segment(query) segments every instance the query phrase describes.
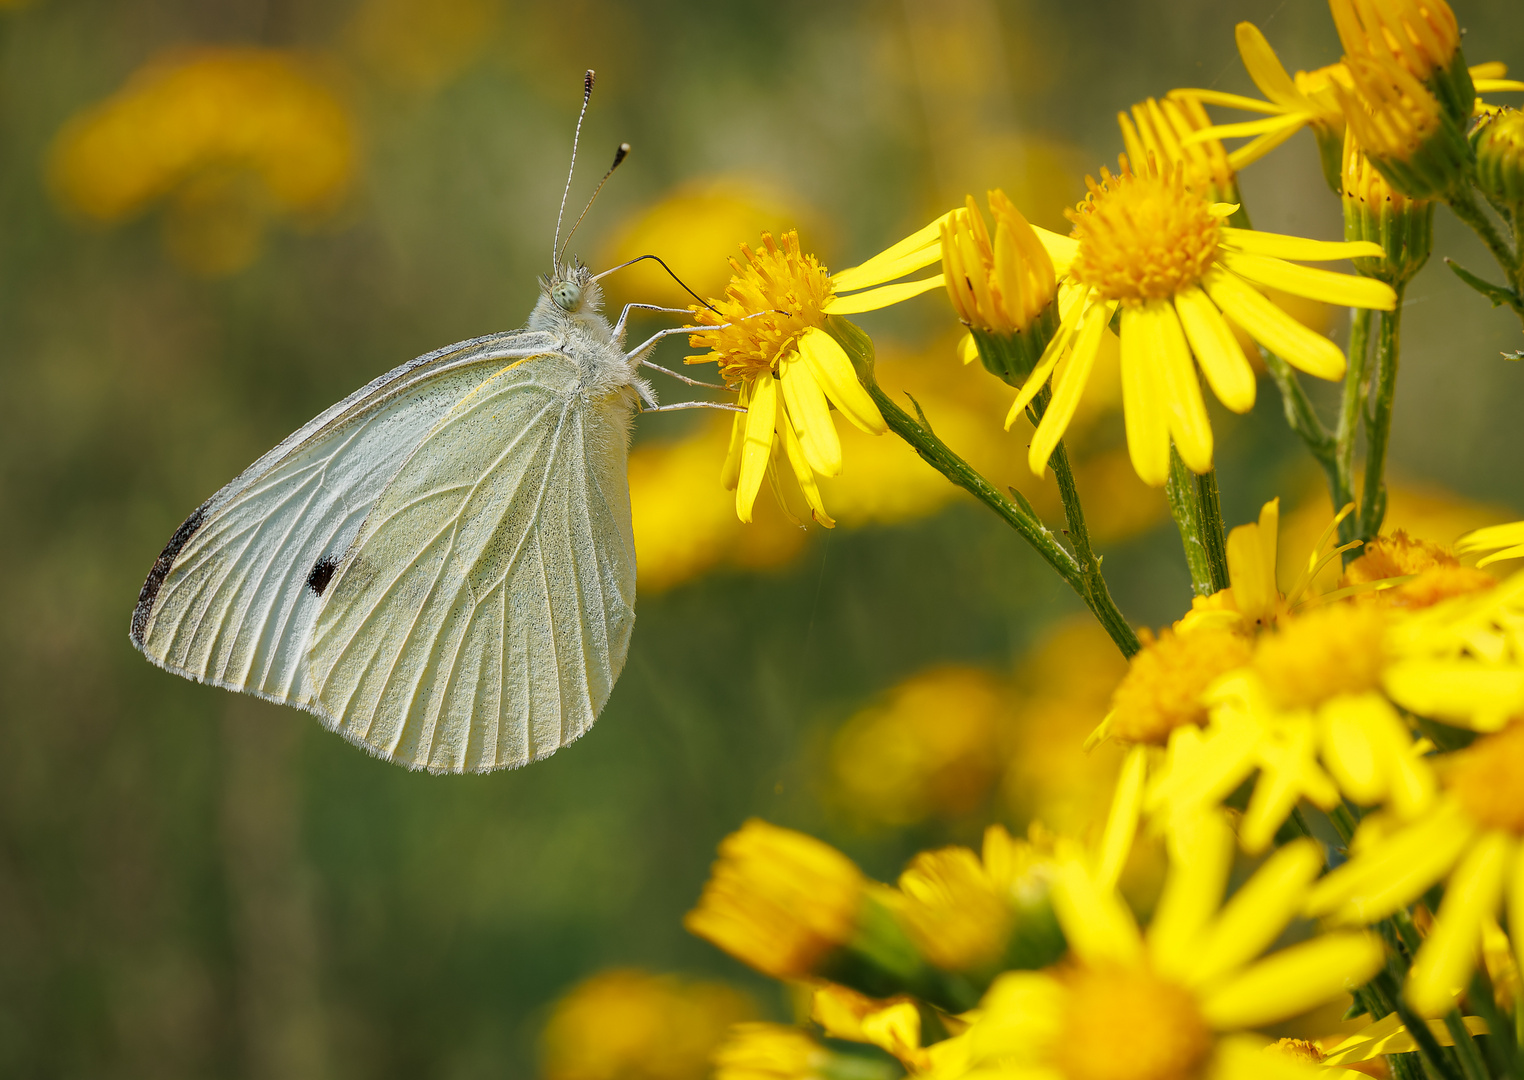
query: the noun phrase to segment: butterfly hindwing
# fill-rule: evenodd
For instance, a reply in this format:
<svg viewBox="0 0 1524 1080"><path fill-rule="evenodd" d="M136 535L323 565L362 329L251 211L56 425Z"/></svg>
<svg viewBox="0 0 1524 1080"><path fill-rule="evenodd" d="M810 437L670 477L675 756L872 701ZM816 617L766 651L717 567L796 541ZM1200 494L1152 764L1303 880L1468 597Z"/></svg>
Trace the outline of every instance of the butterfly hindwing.
<svg viewBox="0 0 1524 1080"><path fill-rule="evenodd" d="M453 406L507 364L553 344L549 334L517 331L447 346L387 373L309 422L207 501L178 529L146 580L131 622L131 640L153 661L183 676L323 712L312 697L305 667L312 629L334 570L393 474Z"/></svg>
<svg viewBox="0 0 1524 1080"><path fill-rule="evenodd" d="M492 377L439 422L392 478L328 587L312 641L311 672L317 706L341 732L380 755L410 767L457 773L515 766L547 755L586 731L602 708L625 659L633 622L635 566L626 471L633 390L590 397L579 392L579 368L569 357L552 354L534 358Z"/></svg>

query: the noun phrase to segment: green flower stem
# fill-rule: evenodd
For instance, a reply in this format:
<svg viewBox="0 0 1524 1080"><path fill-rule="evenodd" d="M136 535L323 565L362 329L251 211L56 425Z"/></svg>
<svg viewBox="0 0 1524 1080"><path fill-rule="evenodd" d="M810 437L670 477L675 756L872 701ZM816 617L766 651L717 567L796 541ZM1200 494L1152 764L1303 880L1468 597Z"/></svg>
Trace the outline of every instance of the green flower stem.
<svg viewBox="0 0 1524 1080"><path fill-rule="evenodd" d="M1459 1009L1453 1009L1445 1018L1446 1027L1455 1043L1455 1048L1463 1071L1467 1080L1490 1080L1489 1071L1474 1038L1466 1027Z"/></svg>
<svg viewBox="0 0 1524 1080"><path fill-rule="evenodd" d="M1399 363L1400 318L1405 287L1400 283L1395 286L1397 303L1392 311L1382 313L1376 347L1375 368L1371 376L1370 407L1366 416L1367 450L1364 485L1359 513L1359 538L1369 541L1377 535L1384 519L1387 497L1385 478L1386 459Z"/></svg>
<svg viewBox="0 0 1524 1080"><path fill-rule="evenodd" d="M1291 429L1302 438L1307 447L1328 475L1331 491L1337 487L1338 477L1335 469L1336 441L1316 413L1300 382L1295 370L1281 357L1262 348L1260 352L1268 371L1281 393L1286 420Z"/></svg>
<svg viewBox="0 0 1524 1080"><path fill-rule="evenodd" d="M1508 303L1524 321L1524 278L1524 253L1512 248L1479 204L1469 186L1462 185L1446 196L1446 202L1457 216L1474 231L1489 249L1504 272L1513 297Z"/></svg>
<svg viewBox="0 0 1524 1080"><path fill-rule="evenodd" d="M1171 450L1171 470L1165 487L1172 515L1180 532L1194 592L1199 596L1207 596L1229 585L1226 557L1226 546L1217 488L1215 470L1199 476L1191 472L1172 445Z"/></svg>
<svg viewBox="0 0 1524 1080"><path fill-rule="evenodd" d="M1356 438L1366 399L1370 332L1373 315L1371 309L1355 309L1351 325L1349 347L1349 365L1346 375L1335 443L1336 474L1333 484L1334 508L1337 512L1354 499L1354 459ZM1359 520L1352 514L1340 523L1339 538L1341 544L1354 539L1358 531ZM1344 553L1345 564L1358 555L1358 549Z"/></svg>
<svg viewBox="0 0 1524 1080"><path fill-rule="evenodd" d="M1401 993L1401 984L1387 988L1394 1010L1414 1040L1418 1053L1430 1075L1437 1080L1467 1080L1430 1030L1426 1022L1410 1009ZM1378 975L1378 980L1385 982L1395 982L1389 970Z"/></svg>
<svg viewBox="0 0 1524 1080"><path fill-rule="evenodd" d="M1081 564L1061 545L1030 508L1003 494L954 452L929 429L898 407L875 381L865 364L858 374L891 430L911 445L924 460L953 483L967 491L1013 527L1084 601L1125 657L1134 655L1140 647L1136 634L1116 606L1100 570L1099 560L1091 554L1088 566ZM1088 536L1086 532L1085 549L1088 553ZM1077 494L1074 513L1078 513ZM1070 507L1066 496L1066 512Z"/></svg>
<svg viewBox="0 0 1524 1080"><path fill-rule="evenodd" d="M1416 1053L1409 1052L1405 1053L1386 1055L1387 1062L1391 1068L1393 1080L1429 1080Z"/></svg>

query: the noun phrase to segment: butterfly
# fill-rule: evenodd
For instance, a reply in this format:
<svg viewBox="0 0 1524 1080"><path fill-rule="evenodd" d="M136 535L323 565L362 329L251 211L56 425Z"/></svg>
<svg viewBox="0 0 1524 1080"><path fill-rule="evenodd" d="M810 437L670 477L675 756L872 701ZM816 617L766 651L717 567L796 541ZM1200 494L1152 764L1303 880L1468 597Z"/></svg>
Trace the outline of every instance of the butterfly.
<svg viewBox="0 0 1524 1080"><path fill-rule="evenodd" d="M700 386L644 359L658 341L685 328L667 329L627 351L623 345L630 310L687 311L629 304L613 326L601 313L599 277L576 261L563 265L559 217L552 264L525 328L452 344L394 368L312 419L197 508L175 532L147 575L131 620L130 639L153 663L187 678L306 709L348 739L391 762L441 773L484 772L541 759L588 731L606 702L627 656L634 622L636 564L626 468L635 413L722 404L694 401L661 406L638 370L644 365ZM594 81L591 70L584 79L583 116ZM629 150L623 143L604 182Z"/></svg>

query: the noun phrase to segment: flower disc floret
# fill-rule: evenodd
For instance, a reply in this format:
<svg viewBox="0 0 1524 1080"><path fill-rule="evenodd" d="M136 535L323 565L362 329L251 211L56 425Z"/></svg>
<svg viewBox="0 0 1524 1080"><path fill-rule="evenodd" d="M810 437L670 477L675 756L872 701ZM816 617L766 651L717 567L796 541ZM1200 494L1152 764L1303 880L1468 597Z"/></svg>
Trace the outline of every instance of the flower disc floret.
<svg viewBox="0 0 1524 1080"><path fill-rule="evenodd" d="M1515 722L1501 732L1481 737L1469 747L1448 757L1442 779L1444 786L1458 801L1468 816L1485 828L1497 828L1524 838L1524 722Z"/></svg>
<svg viewBox="0 0 1524 1080"><path fill-rule="evenodd" d="M1066 1080L1188 1080L1199 1075L1213 1047L1213 1033L1203 1018L1194 995L1143 966L1105 966L1097 968L1075 968L1060 975L1065 990L1062 1025L1055 1057Z"/></svg>
<svg viewBox="0 0 1524 1080"><path fill-rule="evenodd" d="M1127 674L1114 693L1107 734L1123 741L1163 745L1173 730L1184 725L1203 725L1207 718L1207 707L1201 697L1209 685L1224 673L1248 663L1252 646L1243 636L1229 629L1205 627L1183 635L1167 628L1132 658Z"/></svg>
<svg viewBox="0 0 1524 1080"><path fill-rule="evenodd" d="M1252 665L1278 703L1284 707L1315 706L1339 694L1358 694L1376 687L1386 660L1384 645L1385 619L1378 608L1337 602L1283 623L1279 631L1259 638Z"/></svg>
<svg viewBox="0 0 1524 1080"><path fill-rule="evenodd" d="M1097 290L1105 300L1136 302L1171 298L1182 289L1200 282L1215 258L1222 229L1207 199L1186 187L1183 169L1173 169L1163 175L1135 176L1125 165L1118 176L1103 169L1100 184L1087 177L1090 193L1075 211L1068 212L1079 247L1070 271L1074 279Z"/></svg>

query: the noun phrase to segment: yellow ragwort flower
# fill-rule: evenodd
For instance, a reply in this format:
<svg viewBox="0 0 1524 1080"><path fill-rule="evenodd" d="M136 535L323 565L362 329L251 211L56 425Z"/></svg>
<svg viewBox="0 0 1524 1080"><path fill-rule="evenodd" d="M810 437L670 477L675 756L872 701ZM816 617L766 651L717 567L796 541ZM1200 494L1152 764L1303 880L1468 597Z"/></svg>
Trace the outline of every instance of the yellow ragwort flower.
<svg viewBox="0 0 1524 1080"><path fill-rule="evenodd" d="M1409 609L1425 608L1449 599L1493 588L1497 581L1489 574L1475 568L1462 566L1457 558L1435 544L1408 536L1404 530L1398 529L1393 534L1380 536L1366 543L1360 556L1349 564L1340 580L1340 588L1348 589L1405 579L1393 587L1354 593L1355 601Z"/></svg>
<svg viewBox="0 0 1524 1080"><path fill-rule="evenodd" d="M1460 122L1470 115L1474 99L1468 70L1460 59L1460 30L1455 16L1445 0L1330 0L1330 8L1348 63L1370 61L1383 68L1399 67L1419 82L1433 87L1454 119Z"/></svg>
<svg viewBox="0 0 1524 1080"><path fill-rule="evenodd" d="M1287 260L1324 261L1380 253L1375 245L1320 242L1222 225L1234 206L1212 203L1186 186L1182 169L1134 174L1124 155L1119 176L1104 170L1101 184L1089 179L1090 196L1068 215L1075 226L1065 257L1053 260L1082 289L1007 417L1008 427L1051 377L1060 359L1069 358L1031 445L1028 465L1041 474L1092 371L1102 329L1120 304L1123 401L1130 458L1141 479L1161 487L1169 474L1171 441L1191 470L1205 472L1212 468L1213 439L1197 375L1197 363L1220 401L1240 413L1254 405L1256 376L1224 317L1224 313L1268 349L1302 370L1326 379L1341 378L1346 366L1343 352L1327 338L1298 323L1258 291L1256 284L1332 303L1390 310L1396 302L1391 287L1368 279L1299 266Z"/></svg>
<svg viewBox="0 0 1524 1080"><path fill-rule="evenodd" d="M1351 126L1343 140L1340 191L1347 240L1367 240L1383 248L1384 259L1358 258L1353 261L1360 272L1395 285L1406 284L1428 260L1432 245L1433 202L1425 199L1414 199L1393 188L1362 149Z"/></svg>
<svg viewBox="0 0 1524 1080"><path fill-rule="evenodd" d="M1439 1017L1455 1006L1455 993L1468 985L1488 922L1506 905L1511 926L1524 925L1524 859L1520 858L1524 827L1524 723L1517 722L1435 762L1445 792L1419 820L1368 845L1359 845L1353 859L1317 884L1308 899L1307 912L1355 923L1376 921L1419 899L1435 882L1447 881L1444 898L1410 972L1405 996L1422 1017Z"/></svg>
<svg viewBox="0 0 1524 1080"><path fill-rule="evenodd" d="M1337 148L1344 131L1344 115L1331 86L1336 82L1349 86L1349 75L1339 63L1308 72L1298 71L1294 77L1288 73L1260 30L1251 23L1241 22L1234 28L1237 46L1246 71L1267 100L1262 100L1216 90L1193 88L1176 90L1173 94L1200 102L1245 111L1267 114L1264 120L1206 127L1189 137L1193 141L1253 136L1253 140L1228 154L1229 165L1236 171L1260 159L1304 127L1311 127L1318 139L1321 152L1325 145L1332 146L1332 162L1337 163ZM1331 179L1338 173L1329 170L1329 153L1323 152L1326 173Z"/></svg>
<svg viewBox="0 0 1524 1080"><path fill-rule="evenodd" d="M719 844L719 855L696 908L684 917L685 928L768 975L778 978L796 978L810 973L833 950L849 941L854 934L867 883L854 863L834 848L807 835L753 818Z"/></svg>
<svg viewBox="0 0 1524 1080"><path fill-rule="evenodd" d="M195 270L216 274L238 269L255 256L264 220L277 216L307 221L334 212L348 194L358 166L357 132L347 108L307 60L291 52L247 47L204 47L167 53L142 67L119 92L74 116L59 133L49 154L49 177L54 194L69 210L101 223L113 224L133 218L163 199L170 204L164 227L172 251Z"/></svg>
<svg viewBox="0 0 1524 1080"><path fill-rule="evenodd" d="M1266 1074L1262 1049L1267 1041L1246 1032L1307 1010L1368 979L1383 963L1383 948L1374 936L1356 932L1327 933L1256 960L1296 915L1323 862L1318 844L1303 839L1278 850L1224 906L1222 901L1233 859L1232 835L1218 814L1201 817L1188 843L1172 845L1172 863L1161 901L1145 934L1115 891L1099 886L1079 861L1062 866L1054 888L1055 907L1071 949L1069 962L1042 972L1006 972L992 985L971 1028L956 1038L965 1051L927 1074L941 1080L971 1075L996 1079L1041 1076L1059 1080L1202 1080Z"/></svg>
<svg viewBox="0 0 1524 1080"><path fill-rule="evenodd" d="M1113 694L1110 711L1099 734L1128 742L1164 746L1175 729L1187 725L1201 726L1208 719L1203 694L1219 676L1247 664L1252 653L1252 643L1234 628L1208 625L1192 631L1179 632L1171 628L1163 629L1158 637L1145 640L1142 649L1130 659L1128 672Z"/></svg>
<svg viewBox="0 0 1524 1080"><path fill-rule="evenodd" d="M783 234L781 246L764 232L760 251L741 245L746 262L732 258L733 275L724 299L715 300L710 308L693 306L696 327L689 344L712 352L687 358L687 363L717 362L724 382L739 393L739 402L747 411L736 416L721 477L727 489L735 489L737 517L747 523L764 477L776 477L778 465L785 461L795 476L816 521L828 527L835 525L823 506L815 476L837 476L842 470L841 444L829 411L832 405L852 423L872 435L888 431L881 414L858 379L848 355L831 331L831 317L874 310L943 285L941 276L883 285L940 259L940 222L935 222L861 265L831 277L815 257L802 251L796 231Z"/></svg>
<svg viewBox="0 0 1524 1080"><path fill-rule="evenodd" d="M903 898L895 911L920 953L931 963L946 970L958 971L986 968L1002 958L1014 920L1014 910L978 856L971 849L957 846L919 853L899 877L898 886Z"/></svg>
<svg viewBox="0 0 1524 1080"><path fill-rule="evenodd" d="M710 1055L732 1025L756 1015L754 1005L743 993L721 983L687 981L630 969L615 969L599 973L577 985L554 1005L541 1036L542 1076L547 1080L704 1080Z"/></svg>

